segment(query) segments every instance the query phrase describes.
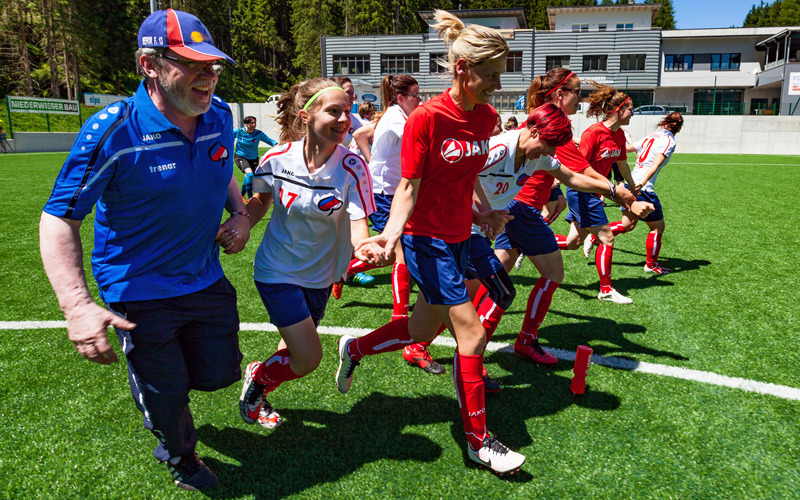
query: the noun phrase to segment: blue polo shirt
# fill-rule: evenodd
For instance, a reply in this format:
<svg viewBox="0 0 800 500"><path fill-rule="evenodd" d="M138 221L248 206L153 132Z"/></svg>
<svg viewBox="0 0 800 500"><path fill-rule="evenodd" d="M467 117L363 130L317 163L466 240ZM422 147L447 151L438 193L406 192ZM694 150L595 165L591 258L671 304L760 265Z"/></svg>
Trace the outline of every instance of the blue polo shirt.
<svg viewBox="0 0 800 500"><path fill-rule="evenodd" d="M91 117L83 126L58 177L44 211L58 217L81 221L96 206L94 230L95 244L91 259L93 271L102 299L107 303L176 297L204 289L223 276L218 247L214 241L221 219L233 170L232 116L228 105L215 96L210 110L198 118L194 142L190 141L155 107L142 82L134 96L108 106Z"/></svg>
<svg viewBox="0 0 800 500"><path fill-rule="evenodd" d="M275 146L276 142L261 131L256 128L252 134L247 133L246 128L242 127L234 131L234 137L236 140L235 155L240 156L246 159L252 160L259 159L258 146L259 142L265 142L271 146Z"/></svg>

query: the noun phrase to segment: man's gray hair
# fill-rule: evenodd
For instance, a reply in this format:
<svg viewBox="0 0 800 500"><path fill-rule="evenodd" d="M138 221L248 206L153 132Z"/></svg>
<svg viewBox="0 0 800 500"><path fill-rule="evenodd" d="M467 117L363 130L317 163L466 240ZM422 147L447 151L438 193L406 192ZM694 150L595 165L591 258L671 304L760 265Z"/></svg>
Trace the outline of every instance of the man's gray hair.
<svg viewBox="0 0 800 500"><path fill-rule="evenodd" d="M136 63L137 71L140 75L147 79L148 78L140 64L140 59L142 55L146 55L150 57L154 65L160 68L164 67L164 61L159 57L163 51L163 49L154 48L150 47L145 47L143 48L138 48L135 53L135 59Z"/></svg>

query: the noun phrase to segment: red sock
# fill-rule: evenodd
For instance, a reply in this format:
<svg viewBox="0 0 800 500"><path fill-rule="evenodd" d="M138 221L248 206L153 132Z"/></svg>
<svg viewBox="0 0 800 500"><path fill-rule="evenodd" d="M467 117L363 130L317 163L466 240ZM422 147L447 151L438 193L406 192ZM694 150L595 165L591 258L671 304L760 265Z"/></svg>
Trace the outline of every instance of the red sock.
<svg viewBox="0 0 800 500"><path fill-rule="evenodd" d="M486 332L486 343L490 340L499 323L505 311L506 310L501 308L487 295L478 308L477 311L479 318Z"/></svg>
<svg viewBox="0 0 800 500"><path fill-rule="evenodd" d="M486 424L484 382L482 377L483 369L483 355L462 355L456 352L454 356L454 383L461 412L467 441L473 450L479 450L483 440L487 435Z"/></svg>
<svg viewBox="0 0 800 500"><path fill-rule="evenodd" d="M364 356L399 350L413 342L408 330L409 317L405 317L389 323L350 343L348 353L352 359L359 360Z"/></svg>
<svg viewBox="0 0 800 500"><path fill-rule="evenodd" d="M392 274L393 308L392 320L408 317L410 294L410 275L405 264L399 263L395 263L393 267Z"/></svg>
<svg viewBox="0 0 800 500"><path fill-rule="evenodd" d="M349 265L347 273L347 277L350 277L356 274L361 272L365 272L380 267L373 263L367 263L362 261L358 259L352 259Z"/></svg>
<svg viewBox="0 0 800 500"><path fill-rule="evenodd" d="M610 228L612 232L615 236L619 234L622 234L628 232L628 230L621 221L617 222L610 223Z"/></svg>
<svg viewBox="0 0 800 500"><path fill-rule="evenodd" d="M560 284L540 276L530 294L528 299L526 311L523 321L522 328L517 340L521 343L528 345L538 338L538 329L545 317L549 309L552 299L553 294Z"/></svg>
<svg viewBox="0 0 800 500"><path fill-rule="evenodd" d="M556 241L560 250L567 250L567 237L563 235L557 234L555 236Z"/></svg>
<svg viewBox="0 0 800 500"><path fill-rule="evenodd" d="M267 386L264 392L270 392L276 389L281 383L299 378L290 368L290 353L287 347L277 351L269 358L258 366L254 374L254 379L259 383Z"/></svg>
<svg viewBox="0 0 800 500"><path fill-rule="evenodd" d="M599 244L596 253L596 265L600 280L600 292L605 293L610 292L613 288L610 276L611 274L613 247L608 245Z"/></svg>
<svg viewBox="0 0 800 500"><path fill-rule="evenodd" d="M488 289L481 283L472 302L474 307L477 311L483 301L488 295Z"/></svg>
<svg viewBox="0 0 800 500"><path fill-rule="evenodd" d="M661 247L661 234L656 232L651 232L647 234L646 246L646 250L647 254L646 259L646 263L650 268L657 264L660 251Z"/></svg>
<svg viewBox="0 0 800 500"><path fill-rule="evenodd" d="M550 225L557 219L562 212L564 210L556 210L546 221L547 224Z"/></svg>
<svg viewBox="0 0 800 500"><path fill-rule="evenodd" d="M428 349L427 348L432 344L432 340L427 342L420 342L408 345L409 349L414 351L421 352ZM437 331L436 336L437 337L446 329L446 325L442 324Z"/></svg>

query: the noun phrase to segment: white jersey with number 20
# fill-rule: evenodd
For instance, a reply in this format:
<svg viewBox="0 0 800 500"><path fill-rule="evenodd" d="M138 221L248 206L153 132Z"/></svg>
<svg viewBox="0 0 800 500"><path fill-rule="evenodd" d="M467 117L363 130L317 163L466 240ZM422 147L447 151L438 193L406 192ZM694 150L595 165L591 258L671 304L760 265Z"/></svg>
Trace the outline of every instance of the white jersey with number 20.
<svg viewBox="0 0 800 500"><path fill-rule="evenodd" d="M657 170L648 180L641 190L654 193L654 185L658 174L669 161L671 156L675 149L676 143L674 136L669 130L663 129L638 141L634 145L638 152L635 169L631 172L634 181L638 184L645 176L651 167L658 154L663 154L666 158L659 166Z"/></svg>
<svg viewBox="0 0 800 500"><path fill-rule="evenodd" d="M326 288L343 277L347 270L352 253L350 221L365 218L375 210L370 174L364 160L339 144L327 161L313 173L309 173L303 154L304 139L275 147L263 157L254 175L253 192L272 193L274 200L272 214L256 256L254 266L254 280L266 283L287 283L309 288Z"/></svg>

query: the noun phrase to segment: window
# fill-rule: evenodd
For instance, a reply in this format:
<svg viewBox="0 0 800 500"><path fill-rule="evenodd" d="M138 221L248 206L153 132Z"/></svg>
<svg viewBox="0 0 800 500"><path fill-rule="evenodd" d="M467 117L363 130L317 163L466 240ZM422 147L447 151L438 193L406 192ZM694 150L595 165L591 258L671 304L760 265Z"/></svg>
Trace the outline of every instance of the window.
<svg viewBox="0 0 800 500"><path fill-rule="evenodd" d="M397 74L402 73L407 74L420 72L419 67L419 55L417 54L410 55L406 54L381 54L381 74Z"/></svg>
<svg viewBox="0 0 800 500"><path fill-rule="evenodd" d="M582 72L595 71L607 71L607 55L583 55L583 65Z"/></svg>
<svg viewBox="0 0 800 500"><path fill-rule="evenodd" d="M616 30L619 31L632 31L633 29L633 23L617 23L616 26Z"/></svg>
<svg viewBox="0 0 800 500"><path fill-rule="evenodd" d="M620 57L620 71L645 71L645 64L646 54L622 54Z"/></svg>
<svg viewBox="0 0 800 500"><path fill-rule="evenodd" d="M438 63L439 60L446 60L446 54L442 53L437 53L435 54L430 54L430 74L442 74L447 72L446 68Z"/></svg>
<svg viewBox="0 0 800 500"><path fill-rule="evenodd" d="M605 23L603 23L598 25L598 30L601 31L607 31L607 24Z"/></svg>
<svg viewBox="0 0 800 500"><path fill-rule="evenodd" d="M555 56L546 56L546 72L556 68L561 68L570 69L570 56L564 55L559 55Z"/></svg>
<svg viewBox="0 0 800 500"><path fill-rule="evenodd" d="M572 24L572 31L575 32L587 32L589 29L589 24L587 23L584 23L580 24Z"/></svg>
<svg viewBox="0 0 800 500"><path fill-rule="evenodd" d="M705 115L709 114L720 115L739 115L744 114L744 89L695 89L693 103L693 113Z"/></svg>
<svg viewBox="0 0 800 500"><path fill-rule="evenodd" d="M370 74L370 55L333 55L333 73L337 75Z"/></svg>
<svg viewBox="0 0 800 500"><path fill-rule="evenodd" d="M667 54L665 57L664 71L692 71L693 59L693 55L689 54Z"/></svg>
<svg viewBox="0 0 800 500"><path fill-rule="evenodd" d="M711 54L711 70L739 70L741 58L741 53L730 54Z"/></svg>
<svg viewBox="0 0 800 500"><path fill-rule="evenodd" d="M507 56L506 65L506 73L518 73L522 72L522 51L514 51L512 52L508 52Z"/></svg>

